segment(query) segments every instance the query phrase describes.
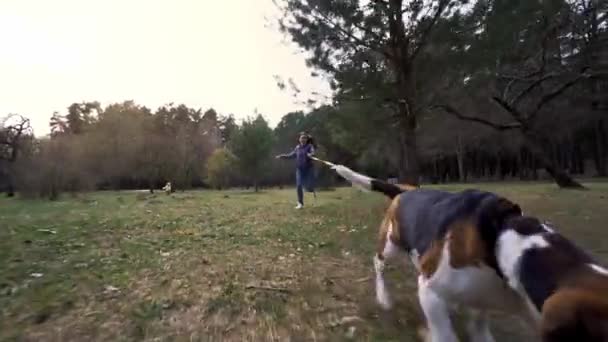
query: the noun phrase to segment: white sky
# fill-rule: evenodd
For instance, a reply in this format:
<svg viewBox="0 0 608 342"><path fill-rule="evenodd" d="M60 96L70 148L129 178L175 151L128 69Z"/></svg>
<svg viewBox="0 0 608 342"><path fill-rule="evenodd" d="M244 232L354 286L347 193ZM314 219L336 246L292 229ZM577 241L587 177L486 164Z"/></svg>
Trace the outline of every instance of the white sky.
<svg viewBox="0 0 608 342"><path fill-rule="evenodd" d="M273 27L268 27L265 17L274 18L277 14L271 0L0 0L0 117L13 113L19 113L32 119L36 136L48 134L48 122L54 110L64 114L71 102L100 101L102 105L129 100L153 109L170 102L181 103L205 110L211 106L221 114L233 113L238 119L252 115L255 107L274 125L289 111L305 108L289 92L279 90L273 76L292 77L305 94L314 91L329 92L326 83L312 77L296 47L285 43L287 39Z"/></svg>

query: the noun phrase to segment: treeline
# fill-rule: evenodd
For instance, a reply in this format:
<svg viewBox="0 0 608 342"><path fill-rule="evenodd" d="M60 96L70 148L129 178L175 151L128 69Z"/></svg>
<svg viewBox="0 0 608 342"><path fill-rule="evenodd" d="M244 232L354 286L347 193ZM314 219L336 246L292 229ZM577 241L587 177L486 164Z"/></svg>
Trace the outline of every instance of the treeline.
<svg viewBox="0 0 608 342"><path fill-rule="evenodd" d="M271 155L275 141L274 133L260 113L238 124L232 115L220 116L212 108L205 112L182 105L167 105L152 111L131 101L102 107L96 102L75 103L68 107L66 115L55 113L50 121L51 133L49 137L35 138L27 118L15 115L8 117L3 123L1 138L5 141L1 156L2 189L11 194L17 191L26 196L39 196L53 199L63 192L73 193L92 190L139 189L160 189L169 181L174 191L189 189L195 187L209 187L224 188L234 186L245 186L257 189L260 185L276 184L275 180L282 177L270 177L274 160Z"/></svg>
<svg viewBox="0 0 608 342"><path fill-rule="evenodd" d="M35 137L28 118L18 115L10 115L1 121L0 138L0 189L12 196L16 191L27 197L41 197L56 199L62 192L73 193L96 190L148 189L152 192L170 182L173 192L198 187L211 187L215 188L242 187L257 189L261 186L292 185L294 177L293 166L290 162L275 160L274 155L290 151L295 147L299 132L308 128L320 133L324 131L317 126L310 126L311 119L318 118L317 114L292 113L287 115L274 131L259 112L238 123L232 115L222 116L212 109L204 111L181 105L168 104L154 111L130 101L102 107L96 102L73 103L64 114L54 113L50 121L51 134L46 137ZM331 179L321 173L319 186L331 185Z"/></svg>
<svg viewBox="0 0 608 342"><path fill-rule="evenodd" d="M29 119L19 116L11 116L3 120L0 177L0 189L9 193L20 192L25 196L56 199L63 192L73 193L94 190L139 189L160 189L168 181L176 191L199 187L227 188L292 185L294 180L293 162L273 159L273 155L288 152L295 147L299 133L303 131L310 132L318 143L319 157L345 164L381 178L397 177L399 173L399 142L391 128L375 131L365 127L370 122L350 120L356 107L339 109L333 106L323 106L309 112L297 112L286 114L275 128L271 129L260 114L238 123L233 116L220 116L212 109L204 112L183 106L168 105L152 111L131 101L100 108L98 103L76 103L69 107L66 115L55 114L50 123L53 132L47 137L35 139L29 126ZM449 117L421 126L422 133L420 141L422 182L440 182L514 179L521 180L549 179L539 162L514 132L499 134L485 127L472 127L467 123ZM607 147L598 126L565 125L564 133L553 135L551 156L560 166L576 175L601 176L605 169L598 153ZM330 187L338 181L334 173L320 165L316 170L319 187Z"/></svg>
<svg viewBox="0 0 608 342"><path fill-rule="evenodd" d="M242 122L209 110L204 112L183 106L168 105L153 111L129 101L102 108L96 103L77 103L51 119L52 137L34 140L25 118L10 116L0 125L0 188L53 197L58 192L85 189L158 188L169 181L178 189L202 186L224 187L239 186L253 187L292 184L294 179L293 164L272 159L273 155L291 151L301 130L312 133L319 145L320 156L382 178L396 177L406 183L494 180L523 180L552 179L561 187L580 187L574 177L606 176L608 149L608 1L580 0L480 0L474 1L444 0L422 1L389 0L368 2L288 0L277 2L284 12L280 23L282 31L308 53L308 62L315 74L329 78L334 93L330 103L306 112L287 113L273 130L259 113ZM326 168L318 167L319 185L330 186L337 180Z"/></svg>
<svg viewBox="0 0 608 342"><path fill-rule="evenodd" d="M51 119L51 136L46 138L32 139L12 148L19 150L19 156L9 170L10 186L28 195L39 195L54 198L61 192L67 191L72 192L98 189L157 188L169 179L178 187L188 187L201 184L204 162L221 142L221 132L217 128L217 115L212 111L202 113L182 105L178 106L169 105L160 108L153 114L148 108L129 102L111 105L102 110L98 103L73 103L64 116L56 112Z"/></svg>

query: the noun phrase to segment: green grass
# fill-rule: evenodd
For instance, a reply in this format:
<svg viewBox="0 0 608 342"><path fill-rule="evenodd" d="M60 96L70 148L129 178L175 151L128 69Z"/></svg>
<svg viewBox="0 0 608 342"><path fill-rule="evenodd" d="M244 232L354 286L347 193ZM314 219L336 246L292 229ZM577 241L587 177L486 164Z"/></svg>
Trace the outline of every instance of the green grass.
<svg viewBox="0 0 608 342"><path fill-rule="evenodd" d="M57 340L66 341L99 340L125 341L136 340L266 341L273 340L345 340L348 329L355 326L354 339L361 341L393 341L413 340L420 320L416 297L416 285L410 268L404 275L401 264L395 263L389 270L388 280L398 304L393 313L383 313L374 302L371 257L385 200L380 196L347 188L319 194L318 204L301 211L293 210L294 190L270 190L262 193L195 191L171 195L130 192L100 192L52 202L0 198L0 340ZM496 191L520 203L526 212L551 221L565 234L604 261L608 260L607 222L608 218L608 182L589 183L590 191L562 191L549 184L470 184L466 186ZM508 341L526 336L516 322L497 315L495 329L499 340ZM345 324L341 319L355 315L359 319ZM459 184L440 187L449 190L463 189Z"/></svg>

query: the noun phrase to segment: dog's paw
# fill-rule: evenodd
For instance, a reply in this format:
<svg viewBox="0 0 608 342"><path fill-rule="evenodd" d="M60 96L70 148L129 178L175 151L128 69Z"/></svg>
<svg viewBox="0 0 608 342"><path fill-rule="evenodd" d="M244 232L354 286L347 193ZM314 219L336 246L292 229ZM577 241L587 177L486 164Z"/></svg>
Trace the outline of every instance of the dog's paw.
<svg viewBox="0 0 608 342"><path fill-rule="evenodd" d="M393 303L387 298L382 298L384 299L378 300L378 305L385 311L390 311L393 307Z"/></svg>
<svg viewBox="0 0 608 342"><path fill-rule="evenodd" d="M388 294L384 288L380 288L376 294L377 298L376 299L378 304L383 310L388 311L392 309L393 305L393 304Z"/></svg>

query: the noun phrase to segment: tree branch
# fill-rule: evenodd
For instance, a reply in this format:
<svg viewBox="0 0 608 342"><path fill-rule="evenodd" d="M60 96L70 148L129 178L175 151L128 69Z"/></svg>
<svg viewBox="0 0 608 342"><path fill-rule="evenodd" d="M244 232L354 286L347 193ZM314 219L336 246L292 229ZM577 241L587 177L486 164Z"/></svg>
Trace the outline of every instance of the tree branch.
<svg viewBox="0 0 608 342"><path fill-rule="evenodd" d="M521 123L516 122L507 124L500 124L492 122L488 120L477 117L473 117L464 115L450 105L442 104L444 105L437 105L430 108L436 108L443 109L447 113L452 115L461 120L475 122L492 128L499 131L503 131L515 129L518 129L522 127Z"/></svg>
<svg viewBox="0 0 608 342"><path fill-rule="evenodd" d="M560 19L558 18L548 18L544 16L542 19L545 25L545 29L541 39L541 48L536 52L524 55L520 59L524 62L529 60L539 64L537 69L524 76L504 75L499 74L498 77L525 82L537 82L537 76L543 75L547 65L547 49L548 41L553 38L552 34L567 26L568 22L563 20L550 25L550 21ZM505 95L503 98L506 99Z"/></svg>
<svg viewBox="0 0 608 342"><path fill-rule="evenodd" d="M369 29L352 21L348 23L362 31L366 33L375 39L379 41L382 41L384 38L382 36L378 36L376 33Z"/></svg>
<svg viewBox="0 0 608 342"><path fill-rule="evenodd" d="M502 99L496 96L492 96L492 100L498 104L506 111L515 118L515 120L521 124L522 124L523 119L524 117L516 108L512 107L509 103Z"/></svg>
<svg viewBox="0 0 608 342"><path fill-rule="evenodd" d="M20 147L20 141L23 135L27 134L27 132L31 129L30 120L20 115L13 114L8 116L3 120L1 122L2 126L4 126L7 122L9 120L14 117L18 117L20 120L19 122L12 125L5 126L5 127L0 127L0 132L2 132L2 141L0 141L0 144L7 146L10 150L10 156L1 155L0 158L2 160L6 160L9 162L13 162L17 159L17 155Z"/></svg>
<svg viewBox="0 0 608 342"><path fill-rule="evenodd" d="M511 106L515 106L521 99L535 88L541 84L545 81L549 79L557 76L558 75L554 73L550 73L541 78L538 79L531 84L512 99L508 101L509 105ZM502 98L506 100L506 96L502 96L504 97Z"/></svg>
<svg viewBox="0 0 608 342"><path fill-rule="evenodd" d="M534 110L530 114L528 119L533 120L541 109L544 106L562 94L568 89L573 86L581 80L585 78L592 77L589 75L584 73L558 87L553 91L543 96L536 106Z"/></svg>
<svg viewBox="0 0 608 342"><path fill-rule="evenodd" d="M482 21L479 22L479 23L473 26L457 31L453 32L458 35L459 35L467 33L478 29L484 25L485 23Z"/></svg>
<svg viewBox="0 0 608 342"><path fill-rule="evenodd" d="M603 13L603 15L597 17L597 22L598 26L602 24L603 24L603 23L607 18L608 20L608 12L604 12L606 13Z"/></svg>
<svg viewBox="0 0 608 342"><path fill-rule="evenodd" d="M512 87L517 80L515 79L511 79L506 86L503 92L502 98L504 99L508 98L508 96Z"/></svg>
<svg viewBox="0 0 608 342"><path fill-rule="evenodd" d="M405 33L405 29L403 21L403 13L401 12L402 4L402 0L391 0L386 4L382 4L386 6L388 20L389 36L387 43L382 53L386 58L388 62L397 65L401 65L404 51L407 51L407 46L409 46L409 38Z"/></svg>
<svg viewBox="0 0 608 342"><path fill-rule="evenodd" d="M415 59L419 52L425 47L428 42L428 38L432 30L435 26L439 18L447 6L450 2L450 0L441 0L429 24L422 32L418 41L418 43L412 54L411 60Z"/></svg>
<svg viewBox="0 0 608 342"><path fill-rule="evenodd" d="M343 40L352 45L357 45L362 46L379 53L382 54L383 52L378 46L374 46L354 35L350 32L346 30L322 13L310 7L311 11L311 15L328 27L332 30L337 31L348 38Z"/></svg>
<svg viewBox="0 0 608 342"><path fill-rule="evenodd" d="M338 94L335 98L335 100L349 102L362 102L367 101L375 99L374 98L370 96L354 97L339 95Z"/></svg>
<svg viewBox="0 0 608 342"><path fill-rule="evenodd" d="M525 82L531 82L535 80L533 77L537 76L541 71L541 69L530 72L529 74L522 76L513 75L501 74L497 74L498 79L499 78L518 81Z"/></svg>

